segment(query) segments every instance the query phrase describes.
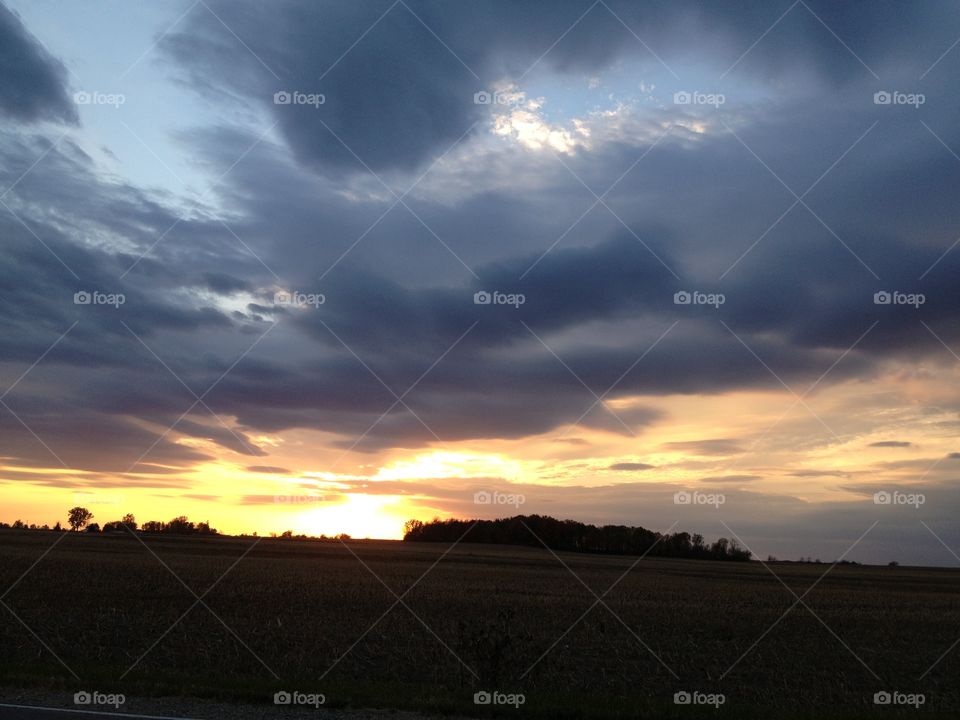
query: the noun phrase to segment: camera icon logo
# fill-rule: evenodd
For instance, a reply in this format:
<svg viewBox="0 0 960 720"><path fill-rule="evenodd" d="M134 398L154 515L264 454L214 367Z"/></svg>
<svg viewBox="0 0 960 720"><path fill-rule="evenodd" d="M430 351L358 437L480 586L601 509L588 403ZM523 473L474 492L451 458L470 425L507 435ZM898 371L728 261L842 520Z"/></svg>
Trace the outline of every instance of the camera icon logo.
<svg viewBox="0 0 960 720"><path fill-rule="evenodd" d="M274 704L279 705L290 705L292 702L292 696L289 692L285 691L279 691L274 694Z"/></svg>
<svg viewBox="0 0 960 720"><path fill-rule="evenodd" d="M681 691L674 693L673 699L675 704L680 705L689 705L692 701L692 697L690 693L686 691Z"/></svg>
<svg viewBox="0 0 960 720"><path fill-rule="evenodd" d="M891 504L893 495L887 491L879 491L874 494L873 498L875 504L882 505L887 505Z"/></svg>
<svg viewBox="0 0 960 720"><path fill-rule="evenodd" d="M279 91L274 93L273 100L274 104L279 105L287 105L291 104L292 100L292 96L290 92L286 91Z"/></svg>
<svg viewBox="0 0 960 720"><path fill-rule="evenodd" d="M474 703L478 705L488 705L492 703L492 695L487 691L480 691L474 694Z"/></svg>
<svg viewBox="0 0 960 720"><path fill-rule="evenodd" d="M74 94L74 99L75 103L82 105L87 105L91 103L92 99L90 93L85 91L79 91Z"/></svg>
<svg viewBox="0 0 960 720"><path fill-rule="evenodd" d="M683 104L681 105L691 104L692 100L692 96L690 92L686 91L679 91L674 93L673 100L675 104Z"/></svg>
<svg viewBox="0 0 960 720"><path fill-rule="evenodd" d="M490 492L484 490L474 493L474 504L481 504L486 505L492 503L492 496Z"/></svg>
<svg viewBox="0 0 960 720"><path fill-rule="evenodd" d="M892 703L892 696L889 692L885 691L880 691L874 694L873 699L874 704L879 705L888 705Z"/></svg>
<svg viewBox="0 0 960 720"><path fill-rule="evenodd" d="M493 96L490 92L484 91L479 91L474 94L474 104L481 105L491 105L493 102Z"/></svg>
<svg viewBox="0 0 960 720"><path fill-rule="evenodd" d="M874 94L874 103L877 105L887 105L891 104L892 100L892 96L890 92L886 91L879 91Z"/></svg>
<svg viewBox="0 0 960 720"><path fill-rule="evenodd" d="M879 291L874 294L874 303L880 305L884 305L891 304L892 300L892 296L890 292L886 291Z"/></svg>
<svg viewBox="0 0 960 720"><path fill-rule="evenodd" d="M74 304L81 305L87 305L91 304L92 298L91 292L84 291L80 291L74 294Z"/></svg>
<svg viewBox="0 0 960 720"><path fill-rule="evenodd" d="M687 291L679 291L674 294L673 298L674 304L681 305L687 305L691 304L692 298L691 294Z"/></svg>
<svg viewBox="0 0 960 720"><path fill-rule="evenodd" d="M274 305L291 305L293 299L292 294L288 292L281 291L275 293L274 298Z"/></svg>
<svg viewBox="0 0 960 720"><path fill-rule="evenodd" d="M692 496L690 492L686 491L679 491L674 494L673 499L675 504L684 505L691 504Z"/></svg>
<svg viewBox="0 0 960 720"><path fill-rule="evenodd" d="M75 693L73 698L74 704L81 705L88 705L92 703L92 696L90 692L84 691L79 692Z"/></svg>
<svg viewBox="0 0 960 720"><path fill-rule="evenodd" d="M479 305L487 305L491 304L492 298L490 293L486 291L479 291L474 294L474 304Z"/></svg>

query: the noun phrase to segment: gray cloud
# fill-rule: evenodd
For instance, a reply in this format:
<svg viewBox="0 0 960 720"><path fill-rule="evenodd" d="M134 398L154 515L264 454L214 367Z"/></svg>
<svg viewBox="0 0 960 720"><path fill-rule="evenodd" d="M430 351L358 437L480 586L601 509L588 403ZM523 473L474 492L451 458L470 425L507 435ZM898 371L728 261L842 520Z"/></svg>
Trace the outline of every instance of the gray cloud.
<svg viewBox="0 0 960 720"><path fill-rule="evenodd" d="M710 439L691 441L681 441L664 443L664 447L671 450L677 450L689 453L695 455L729 455L743 453L745 450L737 439Z"/></svg>
<svg viewBox="0 0 960 720"><path fill-rule="evenodd" d="M4 199L21 219L1 212L0 361L9 384L41 356L45 358L5 400L70 468L123 472L209 387L205 401L235 432L197 406L137 466L148 481L209 458L178 440L207 439L243 466L271 450L249 445L258 434L305 428L332 433L332 445L361 451L422 447L442 441L532 437L569 423L626 437L671 419L644 402L617 412L626 428L594 399L611 388L608 399L782 389L781 380L799 393L831 369L819 386L876 376L894 364L939 369L955 361L931 333L960 348L960 250L944 254L956 238L958 166L941 143L960 148L952 104L960 53L949 54L923 80L929 100L920 110L874 106L871 96L882 86L910 88L960 33L960 20L949 4L807 3L883 80L879 81L799 4L732 72L744 96L712 115L670 106L669 99L622 114L620 134L595 132L591 145L562 160L597 193L642 159L604 199L616 217L595 199L549 152L528 152L479 124L399 207L323 123L391 184L408 188L422 168L482 117L472 93L500 78L517 77L590 6L582 2L457 5L411 1L409 5L480 77L476 78L400 4L330 70L337 58L389 5L281 2L266 8L247 2L210 4L279 79L201 7L160 43L166 67L224 108L217 124L177 129L176 146L215 175L231 169L206 203L154 193L107 174L71 134L56 147L41 126L4 128L0 144L0 187L9 188L40 155L45 156ZM690 59L722 73L783 11L765 3L644 6L610 2L610 7L688 82ZM608 11L599 5L546 56L537 70L564 83L626 63L640 74L669 74ZM24 72L0 80L0 107L16 121L74 118L58 63L39 51L17 19L0 8L0 28L27 59ZM9 413L0 407L0 452L17 463L47 465L57 460ZM662 448L709 458L745 454L752 437L669 442ZM326 294L323 307L301 311L272 305L276 286ZM727 300L719 309L674 305L675 291L723 291ZM119 309L73 305L74 292L95 289L127 295ZM324 92L328 101L318 108L272 104L279 89ZM474 305L479 289L525 293L521 308ZM926 294L922 307L873 304L874 292L899 290ZM278 122L282 144L257 140L265 128L245 124L258 113ZM800 501L770 499L771 511L802 514ZM799 195L831 168L799 206L764 163ZM850 475L828 469L792 471L794 477ZM616 490L610 489L601 516L614 518ZM585 439L563 438L566 452L586 450ZM610 470L641 471L643 463L613 463ZM878 471L919 468L920 464L878 464ZM420 419L394 399L416 383L405 401ZM259 464L251 472L287 471ZM16 90L30 76L44 81Z"/></svg>
<svg viewBox="0 0 960 720"><path fill-rule="evenodd" d="M907 38L920 31L949 45L956 36L949 4L939 3L928 13L909 13L896 5L896 31L890 21L891 5L861 1L842 6L818 1L798 6L789 21L779 23L768 42L756 44L783 11L764 3L644 6L617 0L592 8L588 2L567 0L551 3L549 13L534 3L501 0L478 6L421 0L393 6L387 1L363 4L279 2L265 8L253 2L211 2L214 13L195 13L160 45L169 58L183 66L187 81L202 93L222 98L238 97L270 111L300 161L325 173L362 172L412 168L452 143L481 118L472 95L504 76L520 76L537 64L561 74L597 72L628 56L656 65L650 49L636 39L646 37L667 63L682 63L693 51L724 68L736 63L741 73L770 82L790 73L812 73L825 83L844 86L854 80L871 80L869 73L814 17L814 13L882 70L905 70L900 53L915 50ZM274 92L295 90L326 95L323 105L275 105ZM742 63L737 60L748 47L752 50Z"/></svg>
<svg viewBox="0 0 960 720"><path fill-rule="evenodd" d="M623 471L627 472L634 471L641 471L655 468L654 465L644 463L628 462L612 463L608 468L608 469L616 471Z"/></svg>
<svg viewBox="0 0 960 720"><path fill-rule="evenodd" d="M66 84L66 69L60 61L50 55L24 25L20 18L0 2L0 115L19 122L33 122L41 120L53 120L75 124L77 120L76 108L68 94Z"/></svg>

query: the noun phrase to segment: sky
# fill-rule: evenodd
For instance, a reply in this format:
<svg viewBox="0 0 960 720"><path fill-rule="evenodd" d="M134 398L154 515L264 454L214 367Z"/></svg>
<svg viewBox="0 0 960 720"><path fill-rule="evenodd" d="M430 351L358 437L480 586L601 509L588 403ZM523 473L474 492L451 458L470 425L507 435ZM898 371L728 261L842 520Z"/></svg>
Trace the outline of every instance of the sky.
<svg viewBox="0 0 960 720"><path fill-rule="evenodd" d="M184 514L228 532L280 532L398 538L407 519L533 514L737 538L759 557L960 565L960 441L960 209L959 14L950 2L515 2L216 0L151 3L0 0L0 520L53 524L79 503L103 523L132 511L141 522Z"/></svg>

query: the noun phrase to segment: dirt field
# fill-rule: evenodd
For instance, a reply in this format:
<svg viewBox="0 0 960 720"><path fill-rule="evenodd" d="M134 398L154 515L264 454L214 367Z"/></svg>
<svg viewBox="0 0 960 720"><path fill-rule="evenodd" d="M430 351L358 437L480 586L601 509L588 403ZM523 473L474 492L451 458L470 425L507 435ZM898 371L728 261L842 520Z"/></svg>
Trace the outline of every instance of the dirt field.
<svg viewBox="0 0 960 720"><path fill-rule="evenodd" d="M0 686L71 700L74 693L125 694L128 708L140 697L174 697L259 704L265 717L281 717L292 708L274 705L274 693L287 691L308 705L293 710L380 708L481 717L849 717L915 714L953 716L960 710L960 638L960 572L953 570L846 566L743 563L553 554L545 550L471 545L447 546L379 541L311 542L225 538L188 539L165 536L103 536L0 531ZM892 706L875 707L874 694L891 692ZM490 692L491 704L475 704L475 693Z"/></svg>

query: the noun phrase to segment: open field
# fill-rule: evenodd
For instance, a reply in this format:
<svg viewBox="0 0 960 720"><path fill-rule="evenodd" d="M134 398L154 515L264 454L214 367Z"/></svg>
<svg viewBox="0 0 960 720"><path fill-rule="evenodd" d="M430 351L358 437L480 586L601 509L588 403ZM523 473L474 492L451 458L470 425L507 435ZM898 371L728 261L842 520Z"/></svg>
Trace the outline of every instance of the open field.
<svg viewBox="0 0 960 720"><path fill-rule="evenodd" d="M70 696L80 690L263 703L264 716L280 716L271 701L278 690L324 694L326 708L394 708L470 716L607 717L850 717L916 713L912 706L875 708L872 695L879 691L924 694L923 715L954 716L960 706L960 650L947 651L960 636L960 572L943 569L836 566L817 583L830 565L773 564L784 585L761 564L657 559L637 558L562 554L559 558L544 550L473 545L449 546L382 541L314 542L220 538L132 537L2 531L0 539L0 647L0 686L38 689ZM721 708L674 705L674 692L723 693ZM474 705L475 692L522 693L522 707Z"/></svg>

